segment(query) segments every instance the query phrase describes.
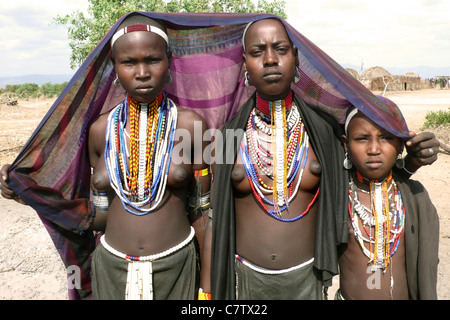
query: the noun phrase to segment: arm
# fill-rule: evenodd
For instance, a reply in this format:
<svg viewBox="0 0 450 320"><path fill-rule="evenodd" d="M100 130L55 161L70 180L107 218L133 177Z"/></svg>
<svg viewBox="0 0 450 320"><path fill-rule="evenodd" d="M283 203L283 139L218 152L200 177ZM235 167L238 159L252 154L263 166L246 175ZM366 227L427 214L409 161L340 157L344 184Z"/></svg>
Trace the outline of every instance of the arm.
<svg viewBox="0 0 450 320"><path fill-rule="evenodd" d="M194 175L188 198L189 219L195 230L200 249L201 269L201 274L200 287L204 292L209 293L209 276L210 254L211 232L211 224L209 216L211 176L209 165L210 161L208 151L211 140L208 134L208 127L204 118L193 112L187 116L183 115L182 119L192 119L189 124L184 123L190 130L191 135L192 161L192 167ZM201 132L201 136L195 134L199 131Z"/></svg>
<svg viewBox="0 0 450 320"><path fill-rule="evenodd" d="M209 159L205 159L205 149L211 140L206 138L207 124L203 117L193 112L187 111L183 111L181 119L185 119L180 124L179 128L188 128L191 140L191 160L193 173L193 177L188 196L188 206L189 218L192 225L196 230L196 234L201 250L203 245L203 239L207 225L208 219L208 212L210 201L210 182ZM201 131L201 136L197 133ZM198 141L200 139L203 141Z"/></svg>
<svg viewBox="0 0 450 320"><path fill-rule="evenodd" d="M201 257L202 264L201 268L200 283L200 287L207 296L203 300L211 300L211 276L210 272L211 264L212 237L213 203L212 198L214 183L215 161L212 159L211 166L211 184L210 189L211 199L209 212L208 217L208 225L207 223L203 244L203 249ZM210 143L214 145L212 149L214 153L215 147L214 140ZM214 157L214 154L211 154L211 158L215 158Z"/></svg>
<svg viewBox="0 0 450 320"><path fill-rule="evenodd" d="M91 180L91 191L94 205L96 213L94 218L90 226L89 225L89 230L104 231L106 227L106 225L108 210L99 207L95 200L96 198L105 197L105 196L95 194L102 194L92 186L96 183L93 182L95 170L103 154L105 147L105 139L104 139L106 128L106 121L107 119L105 115L103 115L93 122L89 129L88 134L88 146L89 162L92 169ZM111 199L109 195L108 203L110 203Z"/></svg>
<svg viewBox="0 0 450 320"><path fill-rule="evenodd" d="M437 155L439 151L439 142L436 138L434 134L430 132L424 132L417 134L411 130L409 134L410 138L406 143L407 154L405 158L405 167L408 173L413 173L416 171L422 166L426 165L430 165L436 161L438 156Z"/></svg>

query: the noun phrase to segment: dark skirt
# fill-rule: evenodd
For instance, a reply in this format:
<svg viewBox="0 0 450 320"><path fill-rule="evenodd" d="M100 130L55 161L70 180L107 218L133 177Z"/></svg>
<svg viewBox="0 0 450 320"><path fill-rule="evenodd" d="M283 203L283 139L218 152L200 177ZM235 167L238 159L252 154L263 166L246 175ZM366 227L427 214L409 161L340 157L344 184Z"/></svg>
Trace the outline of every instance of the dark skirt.
<svg viewBox="0 0 450 320"><path fill-rule="evenodd" d="M194 239L188 243L188 244L176 251L168 255L153 261L139 261L133 262L111 253L101 242L94 251L92 258L92 284L93 298L96 300L122 300L126 298L127 279L129 264L134 263L142 264L147 263L151 263L151 272L147 277L151 282L153 297L156 300L192 300L197 298L199 275L199 263L196 244Z"/></svg>
<svg viewBox="0 0 450 320"><path fill-rule="evenodd" d="M253 265L247 261L244 263L236 259L236 296L238 300L323 300L323 295L322 282L318 280L314 271L313 258L310 262L291 268L284 270L269 270Z"/></svg>

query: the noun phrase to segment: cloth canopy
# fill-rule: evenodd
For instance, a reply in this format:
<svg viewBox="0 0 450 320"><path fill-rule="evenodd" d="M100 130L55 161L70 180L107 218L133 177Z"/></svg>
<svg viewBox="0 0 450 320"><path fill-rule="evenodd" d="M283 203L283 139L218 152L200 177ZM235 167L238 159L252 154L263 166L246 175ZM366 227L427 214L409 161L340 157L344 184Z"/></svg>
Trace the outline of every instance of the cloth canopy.
<svg viewBox="0 0 450 320"><path fill-rule="evenodd" d="M92 219L92 209L90 201L90 169L87 148L87 134L90 123L100 114L110 110L123 100L125 94L121 88L113 85L115 74L111 58L110 40L122 21L131 14L141 14L160 21L167 29L173 58L170 70L173 80L165 89L169 97L180 107L193 109L204 117L211 128L218 128L227 121L254 92L254 88L244 86L242 35L244 29L249 22L267 18L278 18L285 26L288 34L299 51L300 68L300 81L291 87L305 102L326 112L342 125L348 107L354 105L376 123L398 136L407 137L408 130L405 121L399 128L395 109L381 101L330 57L284 20L273 14L173 13L135 12L124 16L111 28L80 67L52 106L10 168L9 185L27 204L34 208L46 227L66 267L75 266L67 270L76 271L68 274L70 299L89 298L91 293L90 280L90 256L96 245L94 233L86 230Z"/></svg>

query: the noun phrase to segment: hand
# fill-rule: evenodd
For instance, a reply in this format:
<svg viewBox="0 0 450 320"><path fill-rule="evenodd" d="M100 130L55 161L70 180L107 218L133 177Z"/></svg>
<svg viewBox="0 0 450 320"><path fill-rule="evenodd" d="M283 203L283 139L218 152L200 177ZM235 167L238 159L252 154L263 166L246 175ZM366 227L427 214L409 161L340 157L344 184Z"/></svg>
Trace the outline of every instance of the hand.
<svg viewBox="0 0 450 320"><path fill-rule="evenodd" d="M409 171L415 171L422 166L426 165L430 165L436 161L438 156L439 149L440 143L432 132L424 132L417 134L410 130L409 135L410 139L406 143L406 147L408 155L405 158L405 163Z"/></svg>
<svg viewBox="0 0 450 320"><path fill-rule="evenodd" d="M10 166L10 164L6 164L1 167L0 172L0 187L1 195L6 199L12 199L22 204L25 204L12 189L11 190L6 182L6 180L8 176L8 170Z"/></svg>

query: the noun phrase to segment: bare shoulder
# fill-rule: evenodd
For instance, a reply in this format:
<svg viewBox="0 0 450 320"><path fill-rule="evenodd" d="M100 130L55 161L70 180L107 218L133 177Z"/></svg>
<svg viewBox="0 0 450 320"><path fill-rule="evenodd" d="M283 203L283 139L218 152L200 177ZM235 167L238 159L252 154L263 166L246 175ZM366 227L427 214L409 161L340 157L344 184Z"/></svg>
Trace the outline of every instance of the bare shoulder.
<svg viewBox="0 0 450 320"><path fill-rule="evenodd" d="M179 107L177 107L179 116L183 117L187 117L193 120L197 120L204 121L204 120L203 116L202 116L196 112L190 109Z"/></svg>
<svg viewBox="0 0 450 320"><path fill-rule="evenodd" d="M207 125L206 121L203 116L202 116L194 111L189 109L178 107L178 127L181 128L189 129L193 128L197 125L201 126L202 130L206 130L207 129Z"/></svg>
<svg viewBox="0 0 450 320"><path fill-rule="evenodd" d="M105 135L107 124L108 117L109 113L105 113L100 115L90 124L88 134L88 146L90 153L93 152L100 154L104 148L105 142Z"/></svg>
<svg viewBox="0 0 450 320"><path fill-rule="evenodd" d="M89 132L91 134L95 134L102 133L104 134L106 127L106 126L109 113L110 112L99 115L90 125Z"/></svg>

